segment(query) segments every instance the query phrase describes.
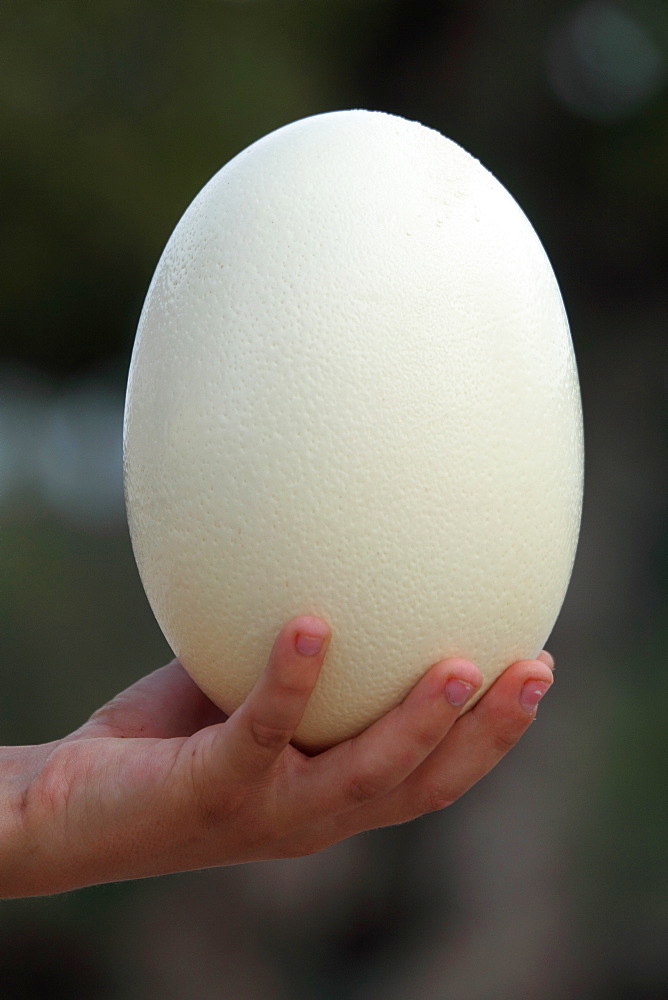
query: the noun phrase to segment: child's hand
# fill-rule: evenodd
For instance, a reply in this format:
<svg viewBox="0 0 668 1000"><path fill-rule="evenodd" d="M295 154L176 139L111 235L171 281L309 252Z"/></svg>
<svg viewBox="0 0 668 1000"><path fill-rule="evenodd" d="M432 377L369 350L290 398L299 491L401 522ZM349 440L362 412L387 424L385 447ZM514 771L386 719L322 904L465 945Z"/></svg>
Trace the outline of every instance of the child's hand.
<svg viewBox="0 0 668 1000"><path fill-rule="evenodd" d="M402 703L359 736L315 756L307 756L290 744L312 691L326 653L330 630L320 618L300 617L285 626L277 638L266 669L243 705L228 718L212 705L175 660L115 697L71 736L49 745L0 750L0 788L4 800L0 831L0 897L52 893L94 883L135 878L171 872L311 853L366 829L402 822L454 802L502 758L532 722L538 700L552 683L551 656L512 664L471 711L459 719L460 711L482 681L476 665L458 658L435 664Z"/></svg>

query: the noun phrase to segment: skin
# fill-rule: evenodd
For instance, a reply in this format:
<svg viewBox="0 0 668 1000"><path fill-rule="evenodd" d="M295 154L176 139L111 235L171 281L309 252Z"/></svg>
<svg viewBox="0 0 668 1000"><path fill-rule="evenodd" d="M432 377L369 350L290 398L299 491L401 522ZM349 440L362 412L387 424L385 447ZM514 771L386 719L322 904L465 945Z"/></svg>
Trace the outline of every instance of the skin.
<svg viewBox="0 0 668 1000"><path fill-rule="evenodd" d="M511 665L472 709L462 716L464 705L483 681L477 666L461 658L435 663L400 705L355 738L310 757L291 743L325 657L330 633L325 621L305 615L290 622L279 632L265 671L243 705L227 719L201 692L176 660L147 676L108 702L72 735L46 745L0 748L0 898L50 894L92 884L265 859L304 856L364 830L407 821L455 802L508 752L534 719L537 703L552 683L553 660L548 653Z"/></svg>

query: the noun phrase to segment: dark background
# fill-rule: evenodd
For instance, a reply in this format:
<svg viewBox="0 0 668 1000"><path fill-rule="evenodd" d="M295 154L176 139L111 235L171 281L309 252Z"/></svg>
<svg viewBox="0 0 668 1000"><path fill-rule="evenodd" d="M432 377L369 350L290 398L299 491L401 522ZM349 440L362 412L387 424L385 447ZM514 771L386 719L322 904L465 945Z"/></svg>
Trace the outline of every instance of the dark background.
<svg viewBox="0 0 668 1000"><path fill-rule="evenodd" d="M9 744L53 739L73 728L105 699L170 656L146 603L135 569L125 525L120 470L123 390L137 318L155 264L171 229L198 189L227 159L269 130L306 115L352 106L379 109L417 119L458 141L496 174L521 204L542 238L563 289L579 364L585 415L587 470L583 529L572 585L550 645L558 664L555 686L529 734L496 772L445 813L352 840L311 858L89 889L56 898L0 903L0 992L4 1000L31 998L233 998L532 1000L573 997L596 1000L663 998L668 977L668 913L665 788L668 624L668 534L666 518L668 253L668 9L663 1L561 3L557 0L347 0L172 3L150 0L26 0L5 3L0 13L0 623L2 642L0 741Z"/></svg>

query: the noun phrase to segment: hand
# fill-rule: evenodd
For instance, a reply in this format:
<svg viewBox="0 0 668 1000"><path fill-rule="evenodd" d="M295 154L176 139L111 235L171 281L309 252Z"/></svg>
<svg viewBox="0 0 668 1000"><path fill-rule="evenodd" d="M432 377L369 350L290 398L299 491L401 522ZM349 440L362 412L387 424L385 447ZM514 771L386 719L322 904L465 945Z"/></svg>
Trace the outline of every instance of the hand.
<svg viewBox="0 0 668 1000"><path fill-rule="evenodd" d="M483 681L477 666L463 659L449 659L433 666L400 704L359 736L315 756L307 756L290 744L312 691L326 653L330 630L319 618L301 617L287 624L278 635L266 669L243 705L227 719L199 690L176 660L151 674L114 698L71 736L48 745L0 750L0 793L6 804L0 826L0 896L46 894L91 884L185 870L312 853L363 830L402 822L453 803L503 757L534 719L536 703L552 683L551 656L541 652L539 659L512 664L471 710L460 718L462 708Z"/></svg>

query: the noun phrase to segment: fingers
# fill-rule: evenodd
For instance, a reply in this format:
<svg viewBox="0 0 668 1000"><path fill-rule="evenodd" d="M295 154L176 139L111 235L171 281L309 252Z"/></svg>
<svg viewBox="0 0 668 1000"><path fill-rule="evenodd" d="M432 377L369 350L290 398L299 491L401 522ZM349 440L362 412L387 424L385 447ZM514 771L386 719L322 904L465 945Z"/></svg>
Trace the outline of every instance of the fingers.
<svg viewBox="0 0 668 1000"><path fill-rule="evenodd" d="M395 792L366 810L366 814L355 818L355 822L363 824L360 829L405 821L454 802L495 766L516 743L535 718L537 704L552 684L552 671L542 659L516 662L504 672L474 707L459 719L438 747Z"/></svg>
<svg viewBox="0 0 668 1000"><path fill-rule="evenodd" d="M466 766L457 768L438 767L441 762L434 762L442 779L457 798L486 773L515 745L534 719L538 703L554 681L550 667L542 660L518 661L504 672L463 722L461 731L453 734L449 751L454 757L468 750Z"/></svg>
<svg viewBox="0 0 668 1000"><path fill-rule="evenodd" d="M303 616L288 623L279 633L270 655L267 667L244 703L230 718L221 731L221 747L228 762L239 779L254 782L271 767L290 742L300 722L310 696L315 686L326 652L330 636L329 626L321 619L311 616Z"/></svg>
<svg viewBox="0 0 668 1000"><path fill-rule="evenodd" d="M338 746L314 759L303 778L303 801L316 805L318 813L338 814L387 795L407 778L438 746L457 720L463 707L482 683L482 674L474 664L462 659L449 659L433 666L413 689L402 703L356 738Z"/></svg>

